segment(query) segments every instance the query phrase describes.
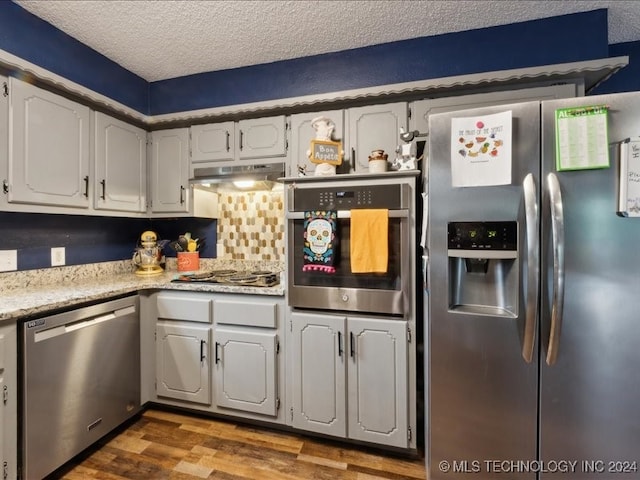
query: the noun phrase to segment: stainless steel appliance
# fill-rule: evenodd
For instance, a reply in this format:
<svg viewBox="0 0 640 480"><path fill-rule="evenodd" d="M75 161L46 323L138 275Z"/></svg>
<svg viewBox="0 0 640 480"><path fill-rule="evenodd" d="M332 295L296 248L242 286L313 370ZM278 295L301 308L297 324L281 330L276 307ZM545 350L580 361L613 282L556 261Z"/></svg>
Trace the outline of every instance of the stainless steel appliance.
<svg viewBox="0 0 640 480"><path fill-rule="evenodd" d="M416 178L418 171L401 174L368 175L358 178L354 175L329 177L321 179L300 179L289 186L287 204L288 301L290 306L296 308L363 312L404 316L413 315L415 268L415 212ZM351 229L351 212L355 209L388 209L388 263L386 273L352 273L350 253ZM337 243L333 274L312 270L305 271L303 254L305 229L304 222L304 212L334 210L337 215Z"/></svg>
<svg viewBox="0 0 640 480"><path fill-rule="evenodd" d="M279 273L266 270L240 271L233 269L222 269L218 270L213 270L195 274L186 274L177 276L172 282L181 283L185 282L206 283L262 287L270 287L280 284Z"/></svg>
<svg viewBox="0 0 640 480"><path fill-rule="evenodd" d="M21 324L21 391L20 420L22 479L37 479L45 477L140 410L140 332L137 296L131 296L42 318L28 320Z"/></svg>
<svg viewBox="0 0 640 480"><path fill-rule="evenodd" d="M428 324L426 350L428 478L432 480L457 478L490 479L636 479L640 474L640 375L640 332L636 301L640 292L639 219L616 216L620 143L640 133L640 94L631 93L499 106L430 116L428 263ZM451 119L476 117L512 111L512 141L511 183L498 186L452 187L452 142L458 141ZM596 129L581 140L605 145L612 167L558 172L556 165L556 109L607 105L609 126Z"/></svg>

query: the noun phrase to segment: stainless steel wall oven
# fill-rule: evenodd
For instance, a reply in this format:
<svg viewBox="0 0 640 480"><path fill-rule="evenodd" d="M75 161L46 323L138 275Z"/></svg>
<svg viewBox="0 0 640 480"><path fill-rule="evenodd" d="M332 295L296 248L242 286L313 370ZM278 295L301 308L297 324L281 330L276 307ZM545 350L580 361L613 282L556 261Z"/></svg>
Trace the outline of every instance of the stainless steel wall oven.
<svg viewBox="0 0 640 480"><path fill-rule="evenodd" d="M362 312L406 317L413 313L413 284L415 273L415 177L392 174L382 176L368 176L364 178L345 178L341 176L292 182L289 186L287 196L287 222L288 302L291 307L296 308ZM353 211L358 209L388 210L387 248L388 260L386 272L353 273L351 253ZM336 238L333 255L333 270L329 272L319 269L305 268L305 220L310 212L327 212L335 212ZM372 251L373 256L381 252Z"/></svg>

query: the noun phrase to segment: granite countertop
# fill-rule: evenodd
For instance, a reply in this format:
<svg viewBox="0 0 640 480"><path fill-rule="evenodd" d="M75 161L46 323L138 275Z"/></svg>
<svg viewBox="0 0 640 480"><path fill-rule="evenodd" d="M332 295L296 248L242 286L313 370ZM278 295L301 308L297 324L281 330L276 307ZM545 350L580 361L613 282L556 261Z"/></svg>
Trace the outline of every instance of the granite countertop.
<svg viewBox="0 0 640 480"><path fill-rule="evenodd" d="M0 290L1 294L0 311L0 321L42 314L59 309L149 289L166 289L188 291L233 293L278 296L284 296L285 288L282 274L280 284L272 287L257 287L220 284L190 283L174 283L170 282L178 275L174 265L168 262L166 272L160 275L146 278L135 275L130 262L107 262L73 267L60 267L22 272L0 273ZM201 262L201 271L232 268L239 270L269 269L282 273L281 265L241 265L211 261Z"/></svg>

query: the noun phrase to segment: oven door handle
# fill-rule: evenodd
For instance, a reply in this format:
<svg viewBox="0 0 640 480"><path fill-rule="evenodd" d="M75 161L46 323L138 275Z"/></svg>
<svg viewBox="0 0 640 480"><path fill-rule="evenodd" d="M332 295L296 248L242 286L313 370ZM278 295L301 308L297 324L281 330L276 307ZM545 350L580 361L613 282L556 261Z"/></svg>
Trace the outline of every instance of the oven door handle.
<svg viewBox="0 0 640 480"><path fill-rule="evenodd" d="M389 218L409 218L409 209L401 209L399 210L389 210L388 214ZM289 211L286 215L286 219L291 220L303 220L304 218L305 212L301 211ZM351 210L339 210L336 212L339 219L347 219L351 218Z"/></svg>

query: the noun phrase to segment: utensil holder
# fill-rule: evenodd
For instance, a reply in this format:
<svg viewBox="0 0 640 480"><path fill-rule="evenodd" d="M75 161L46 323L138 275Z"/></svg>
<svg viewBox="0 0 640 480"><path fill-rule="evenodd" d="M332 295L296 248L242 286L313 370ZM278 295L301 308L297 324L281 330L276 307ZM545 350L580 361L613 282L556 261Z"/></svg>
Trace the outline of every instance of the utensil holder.
<svg viewBox="0 0 640 480"><path fill-rule="evenodd" d="M177 252L177 270L180 272L190 272L199 270L199 252Z"/></svg>

